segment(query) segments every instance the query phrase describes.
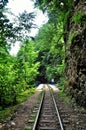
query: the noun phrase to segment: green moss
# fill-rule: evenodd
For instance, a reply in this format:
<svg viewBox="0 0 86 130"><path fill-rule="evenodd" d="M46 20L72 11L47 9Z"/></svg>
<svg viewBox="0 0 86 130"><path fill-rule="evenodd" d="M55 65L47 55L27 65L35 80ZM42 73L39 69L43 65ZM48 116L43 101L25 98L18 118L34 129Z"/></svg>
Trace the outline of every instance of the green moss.
<svg viewBox="0 0 86 130"><path fill-rule="evenodd" d="M71 33L68 38L68 44L72 45L71 44L72 42L75 36L76 38L77 34L78 33Z"/></svg>
<svg viewBox="0 0 86 130"><path fill-rule="evenodd" d="M79 13L78 11L74 17L73 15L72 22L77 23L81 22L82 14L82 12L80 10Z"/></svg>

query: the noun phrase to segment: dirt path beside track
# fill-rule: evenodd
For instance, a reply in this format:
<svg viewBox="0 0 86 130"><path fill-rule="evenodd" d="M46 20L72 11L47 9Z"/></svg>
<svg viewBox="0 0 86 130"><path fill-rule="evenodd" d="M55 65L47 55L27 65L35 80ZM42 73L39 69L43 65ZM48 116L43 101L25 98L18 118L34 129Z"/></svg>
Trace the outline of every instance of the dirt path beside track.
<svg viewBox="0 0 86 130"><path fill-rule="evenodd" d="M28 121L33 110L33 109L36 105L38 101L38 97L44 85L42 84L38 86L36 93L32 96L26 101L20 104L20 107L14 112L12 116L7 118L6 121L5 120L3 124L0 123L0 130L24 130L24 128L25 128ZM81 116L82 118L82 122L81 124L83 125L84 121L83 123L83 119L86 119L86 110L81 110L83 111L76 109L76 110L73 108L68 104L64 103L63 102L61 108L65 108L66 106L66 111L69 110L67 111L72 111L72 113L73 115L76 113L75 112L76 111L77 120L78 120L76 125L79 125L79 119ZM54 88L55 91L59 91L57 90L59 89L54 86L51 87ZM83 129L76 129L79 130L85 130L86 127L84 128L85 125L84 123L84 126L82 126ZM76 117L72 116L72 118L70 117L72 119L69 120L73 120L74 123L75 118ZM74 114L73 113L73 110L74 112ZM59 101L61 101L60 99ZM76 130L75 128L74 130ZM79 114L79 117L78 116Z"/></svg>

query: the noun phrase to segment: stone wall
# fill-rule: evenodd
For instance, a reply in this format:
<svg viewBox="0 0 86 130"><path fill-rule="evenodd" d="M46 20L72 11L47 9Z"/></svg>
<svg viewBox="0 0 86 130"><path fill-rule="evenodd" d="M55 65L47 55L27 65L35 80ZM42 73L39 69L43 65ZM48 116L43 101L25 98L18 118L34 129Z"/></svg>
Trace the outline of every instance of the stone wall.
<svg viewBox="0 0 86 130"><path fill-rule="evenodd" d="M86 0L79 0L76 4L74 8L71 12L69 22L67 33L66 44L66 77L69 84L70 89L70 93L73 98L75 98L75 99L78 104L86 107Z"/></svg>

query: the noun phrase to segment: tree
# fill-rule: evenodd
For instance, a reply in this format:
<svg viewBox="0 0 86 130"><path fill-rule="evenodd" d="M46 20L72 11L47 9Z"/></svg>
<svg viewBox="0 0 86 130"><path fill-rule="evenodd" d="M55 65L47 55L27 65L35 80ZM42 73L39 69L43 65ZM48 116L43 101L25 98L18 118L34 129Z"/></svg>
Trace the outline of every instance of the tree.
<svg viewBox="0 0 86 130"><path fill-rule="evenodd" d="M37 73L37 69L39 65L38 63L36 64L34 63L35 57L36 55L37 57L37 53L34 52L34 48L33 45L30 44L30 46L23 43L25 45L23 46L22 44L22 49L21 53L19 52L20 53L22 57L16 57L12 56L8 53L12 43L13 44L17 39L19 40L18 36L19 37L21 36L18 31L22 31L23 34L27 29L28 35L29 35L30 30L33 26L33 21L34 17L35 17L33 13L28 14L25 12L19 16L20 20L20 21L17 22L19 23L17 27L15 27L14 23L11 23L9 19L7 17L5 13L6 10L7 12L6 5L8 1L6 0L2 0L4 1L0 1L0 37L0 107L2 107L3 108L16 103L17 101L17 99L16 99L19 93L22 89L20 80L22 79L22 85L24 81L24 86L26 84L27 86L28 82L28 78L30 79L29 83L34 81L34 79ZM28 52L30 56L29 50L31 53L32 57L31 61L27 60L28 54ZM33 78L31 78L31 74L33 73ZM28 49L26 50L25 51L26 45ZM20 67L24 69L22 69L18 68ZM27 22L27 24L23 23L26 22ZM26 37L25 35L24 39ZM20 62L17 61L21 60L20 61ZM22 38L23 40L23 35ZM31 51L30 49L31 46ZM29 65L31 64L32 66ZM19 71L22 70L21 72ZM31 69L32 67L32 71ZM25 18L27 19L24 19ZM34 53L36 54L33 54ZM18 58L20 59L17 59ZM23 79L24 77L24 80Z"/></svg>
<svg viewBox="0 0 86 130"><path fill-rule="evenodd" d="M21 41L30 37L29 34L32 28L36 28L37 27L35 23L34 24L34 19L36 15L35 14L34 12L28 13L27 11L23 11L25 12L18 14L20 15L16 17L15 20L16 21L14 25L15 25L15 30L14 30L17 36L17 40L20 40Z"/></svg>
<svg viewBox="0 0 86 130"><path fill-rule="evenodd" d="M38 73L39 62L35 62L36 57L37 59L38 52L35 51L33 42L31 41L26 40L21 47L21 48L17 55L17 69L18 73L17 71L18 75L18 84L22 86L24 90L25 89L29 87L29 86L34 84L36 76Z"/></svg>
<svg viewBox="0 0 86 130"><path fill-rule="evenodd" d="M41 82L50 82L53 77L57 83L58 79L59 81L62 75L63 78L64 74L64 57L65 59L64 50L64 44L62 32L62 29L63 27L61 23L55 30L55 27L53 23L49 23L47 24L46 24L40 29L38 34L35 39L36 44L35 45L37 50L39 50L39 54L37 58L37 61L40 61L39 74L37 78L39 81L41 78Z"/></svg>

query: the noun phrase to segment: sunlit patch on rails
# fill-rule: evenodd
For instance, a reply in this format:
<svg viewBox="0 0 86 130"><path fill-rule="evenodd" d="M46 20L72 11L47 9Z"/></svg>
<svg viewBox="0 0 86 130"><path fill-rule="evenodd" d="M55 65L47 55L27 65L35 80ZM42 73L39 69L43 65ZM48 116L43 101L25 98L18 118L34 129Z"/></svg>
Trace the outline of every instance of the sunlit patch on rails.
<svg viewBox="0 0 86 130"><path fill-rule="evenodd" d="M42 88L44 88L42 94L41 101L40 99L40 104L34 108L33 113L31 116L32 117L28 122L27 128L24 129L28 130L58 130L56 129L60 130L64 130L64 128L61 120L60 115L58 111L58 110L53 94L50 88L50 86L46 85Z"/></svg>

